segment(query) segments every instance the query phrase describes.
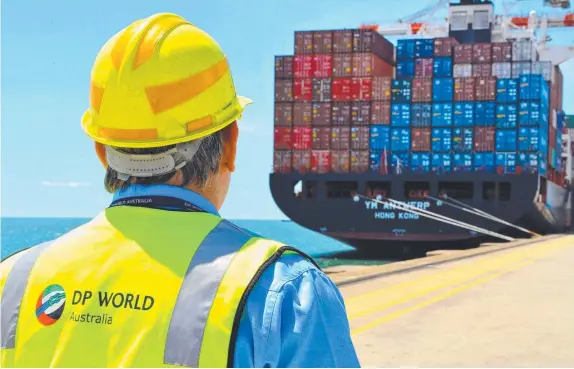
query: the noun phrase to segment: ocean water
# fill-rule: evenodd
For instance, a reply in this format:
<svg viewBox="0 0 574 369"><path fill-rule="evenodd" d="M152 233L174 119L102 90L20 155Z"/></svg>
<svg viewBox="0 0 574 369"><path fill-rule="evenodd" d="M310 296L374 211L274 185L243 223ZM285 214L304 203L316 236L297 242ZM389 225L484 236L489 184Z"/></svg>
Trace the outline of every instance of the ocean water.
<svg viewBox="0 0 574 369"><path fill-rule="evenodd" d="M335 258L337 254L350 252L354 249L347 245L320 234L308 230L292 222L273 220L238 220L233 222L239 226L250 230L262 236L274 239L298 248L318 260L321 267L344 264L379 264L384 261L380 261L354 259L347 257L342 260ZM24 248L54 239L87 222L90 219L66 218L1 218L1 256L4 258Z"/></svg>

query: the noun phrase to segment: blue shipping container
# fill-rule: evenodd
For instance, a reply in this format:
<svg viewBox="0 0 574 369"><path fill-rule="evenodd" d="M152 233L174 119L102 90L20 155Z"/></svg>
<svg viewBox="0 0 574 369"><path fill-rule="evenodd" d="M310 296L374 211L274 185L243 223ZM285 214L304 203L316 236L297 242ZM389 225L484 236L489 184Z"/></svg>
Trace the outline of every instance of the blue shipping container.
<svg viewBox="0 0 574 369"><path fill-rule="evenodd" d="M508 130L496 129L496 151L506 152L513 151L517 150L517 130Z"/></svg>
<svg viewBox="0 0 574 369"><path fill-rule="evenodd" d="M519 90L519 100L533 100L540 101L543 106L548 106L549 100L549 88L548 83L544 80L544 76L539 74L524 74L520 75L519 82L520 83Z"/></svg>
<svg viewBox="0 0 574 369"><path fill-rule="evenodd" d="M432 120L432 104L412 104L411 121L411 125L414 127L427 127L431 126Z"/></svg>
<svg viewBox="0 0 574 369"><path fill-rule="evenodd" d="M475 171L486 172L494 172L494 153L475 153L474 156L474 169Z"/></svg>
<svg viewBox="0 0 574 369"><path fill-rule="evenodd" d="M508 79L502 78L504 79L498 79L497 82L496 101L500 103L514 103L518 101L518 91L519 79Z"/></svg>
<svg viewBox="0 0 574 369"><path fill-rule="evenodd" d="M540 151L540 129L537 127L530 127L528 128L519 128L518 139L518 151Z"/></svg>
<svg viewBox="0 0 574 369"><path fill-rule="evenodd" d="M415 53L415 40L413 39L399 39L397 42L396 54L398 60L410 59L414 59Z"/></svg>
<svg viewBox="0 0 574 369"><path fill-rule="evenodd" d="M509 129L510 128L516 128L518 119L517 104L497 104L496 127L499 128Z"/></svg>
<svg viewBox="0 0 574 369"><path fill-rule="evenodd" d="M411 156L410 165L412 173L413 172L429 172L430 170L430 162L431 158L430 153L412 153Z"/></svg>
<svg viewBox="0 0 574 369"><path fill-rule="evenodd" d="M432 126L437 127L443 127L452 126L453 120L453 105L450 103L433 103L432 106L433 115L432 118Z"/></svg>
<svg viewBox="0 0 574 369"><path fill-rule="evenodd" d="M518 155L517 164L520 168L520 172L527 172L534 173L538 172L543 175L546 175L546 161L543 156L538 153L519 153Z"/></svg>
<svg viewBox="0 0 574 369"><path fill-rule="evenodd" d="M474 124L478 126L494 126L496 118L496 104L493 102L476 102L475 107Z"/></svg>
<svg viewBox="0 0 574 369"><path fill-rule="evenodd" d="M452 161L453 171L458 172L471 172L473 169L473 158L472 154L453 154L452 159Z"/></svg>
<svg viewBox="0 0 574 369"><path fill-rule="evenodd" d="M392 102L407 103L411 102L412 87L412 83L410 79L397 79L392 80L391 90L391 94Z"/></svg>
<svg viewBox="0 0 574 369"><path fill-rule="evenodd" d="M432 155L431 162L432 171L437 173L450 172L452 164L451 159L451 154L437 154L433 153Z"/></svg>
<svg viewBox="0 0 574 369"><path fill-rule="evenodd" d="M391 150L397 152L406 152L410 151L410 143L411 133L410 129L400 128L391 128Z"/></svg>
<svg viewBox="0 0 574 369"><path fill-rule="evenodd" d="M520 102L519 107L519 126L548 126L548 107L543 107L540 102L531 101L529 102Z"/></svg>
<svg viewBox="0 0 574 369"><path fill-rule="evenodd" d="M474 135L473 128L455 128L453 131L453 150L460 153L469 152L473 152L473 141Z"/></svg>
<svg viewBox="0 0 574 369"><path fill-rule="evenodd" d="M432 58L434 55L434 39L417 39L415 42L415 58Z"/></svg>
<svg viewBox="0 0 574 369"><path fill-rule="evenodd" d="M564 113L562 112L557 112L557 132L562 132L562 131L564 127Z"/></svg>
<svg viewBox="0 0 574 369"><path fill-rule="evenodd" d="M386 151L370 151L370 170L377 173L386 174L390 173L389 161L390 155L390 151Z"/></svg>
<svg viewBox="0 0 574 369"><path fill-rule="evenodd" d="M453 101L454 85L453 78L433 78L433 88L432 90L433 102L444 102Z"/></svg>
<svg viewBox="0 0 574 369"><path fill-rule="evenodd" d="M431 147L433 152L450 152L452 149L452 130L449 128L432 128L432 138Z"/></svg>
<svg viewBox="0 0 574 369"><path fill-rule="evenodd" d="M463 127L473 126L474 122L474 111L475 107L473 102L458 102L454 104L454 126L458 126Z"/></svg>
<svg viewBox="0 0 574 369"><path fill-rule="evenodd" d="M408 172L409 170L409 153L401 153L393 152L391 155L391 160L390 167L392 168L392 172L395 173L399 173Z"/></svg>
<svg viewBox="0 0 574 369"><path fill-rule="evenodd" d="M516 172L516 161L517 157L516 153L512 152L508 152L504 153L496 153L496 160L495 164L499 173L512 173Z"/></svg>
<svg viewBox="0 0 574 369"><path fill-rule="evenodd" d="M383 150L385 149L390 150L390 127L382 125L374 125L370 127L370 148L373 150Z"/></svg>
<svg viewBox="0 0 574 369"><path fill-rule="evenodd" d="M453 77L453 61L451 57L435 57L433 63L433 77Z"/></svg>
<svg viewBox="0 0 574 369"><path fill-rule="evenodd" d="M415 74L415 62L412 60L401 60L396 62L396 77L402 78L407 77L413 77Z"/></svg>
<svg viewBox="0 0 574 369"><path fill-rule="evenodd" d="M391 126L405 127L410 125L411 104L403 103L398 104L394 103L391 106Z"/></svg>

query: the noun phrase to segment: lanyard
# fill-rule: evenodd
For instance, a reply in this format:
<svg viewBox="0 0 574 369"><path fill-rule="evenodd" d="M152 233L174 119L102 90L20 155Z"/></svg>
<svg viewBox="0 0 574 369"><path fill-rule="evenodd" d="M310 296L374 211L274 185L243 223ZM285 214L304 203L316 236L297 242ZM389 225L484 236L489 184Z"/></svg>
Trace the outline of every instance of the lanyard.
<svg viewBox="0 0 574 369"><path fill-rule="evenodd" d="M206 212L205 210L189 202L179 198L164 196L138 196L134 197L130 197L118 199L112 202L108 207L125 206L130 206L152 208L154 209L171 210L193 212ZM165 209L169 207L173 209Z"/></svg>

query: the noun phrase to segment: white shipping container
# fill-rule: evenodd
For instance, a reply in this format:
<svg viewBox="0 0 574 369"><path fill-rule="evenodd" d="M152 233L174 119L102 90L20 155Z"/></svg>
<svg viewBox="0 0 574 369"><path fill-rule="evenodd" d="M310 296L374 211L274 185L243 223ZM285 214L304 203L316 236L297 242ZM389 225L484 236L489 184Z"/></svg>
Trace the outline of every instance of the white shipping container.
<svg viewBox="0 0 574 369"><path fill-rule="evenodd" d="M498 78L512 78L512 63L508 62L498 62L492 64L492 76L494 76Z"/></svg>
<svg viewBox="0 0 574 369"><path fill-rule="evenodd" d="M455 64L453 68L453 76L454 78L465 77L472 77L472 64Z"/></svg>
<svg viewBox="0 0 574 369"><path fill-rule="evenodd" d="M536 50L533 42L529 40L517 40L512 43L512 61L538 61L538 54Z"/></svg>
<svg viewBox="0 0 574 369"><path fill-rule="evenodd" d="M518 78L523 74L531 74L532 72L532 63L530 62L514 62L516 63L512 63L512 78Z"/></svg>
<svg viewBox="0 0 574 369"><path fill-rule="evenodd" d="M543 75L545 80L549 82L553 81L553 76L554 68L552 62L548 61L544 61L542 62L536 62L532 63L532 74L539 74Z"/></svg>

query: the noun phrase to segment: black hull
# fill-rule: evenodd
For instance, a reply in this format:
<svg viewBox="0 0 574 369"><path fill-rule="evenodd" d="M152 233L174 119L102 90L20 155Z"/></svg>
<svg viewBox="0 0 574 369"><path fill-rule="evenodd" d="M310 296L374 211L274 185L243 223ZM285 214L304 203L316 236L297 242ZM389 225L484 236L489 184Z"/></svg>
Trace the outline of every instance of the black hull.
<svg viewBox="0 0 574 369"><path fill-rule="evenodd" d="M430 195L438 198L439 188L444 188L444 184L463 183L471 188L471 193L461 197L458 201L511 223L541 234L561 233L571 228L572 221L573 197L567 189L558 186L535 174L524 174L502 175L481 172L436 174L430 173L411 173L384 175L375 173L353 174L323 174L273 173L270 177L271 192L276 203L288 218L306 228L327 235L360 249L365 249L398 243L420 243L425 249L433 249L432 245L452 241L462 245L466 240L470 243L482 238L482 234L452 225L399 210L395 210L378 203L362 198L357 202L352 193L333 193L329 186L341 181L356 187L356 193L365 194L373 183L384 183L390 191L389 198L399 201L409 201L414 206L421 206L432 212L486 229L494 232L523 237L528 235L500 223L430 200L408 198L405 186L411 183L426 183ZM485 199L484 186L495 186L494 198ZM294 186L301 181L302 193L297 197L294 192ZM314 191L309 196L311 185Z"/></svg>

